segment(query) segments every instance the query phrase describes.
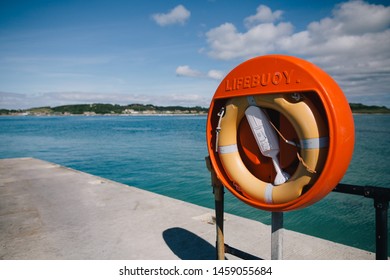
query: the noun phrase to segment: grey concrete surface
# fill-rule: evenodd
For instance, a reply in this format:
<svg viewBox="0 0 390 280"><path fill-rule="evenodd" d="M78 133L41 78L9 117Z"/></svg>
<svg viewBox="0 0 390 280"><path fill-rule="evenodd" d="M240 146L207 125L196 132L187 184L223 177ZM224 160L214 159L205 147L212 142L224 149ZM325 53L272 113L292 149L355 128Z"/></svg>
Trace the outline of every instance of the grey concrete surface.
<svg viewBox="0 0 390 280"><path fill-rule="evenodd" d="M216 230L213 217L214 210L181 201L153 193L33 158L0 159L0 259L60 259L93 260L126 259L132 260L216 259L215 246ZM321 239L283 229L283 259L305 259L375 259L375 254ZM271 231L270 226L251 220L232 215L225 214L225 243L263 259L270 259L271 251ZM236 259L236 257L228 254L226 259Z"/></svg>

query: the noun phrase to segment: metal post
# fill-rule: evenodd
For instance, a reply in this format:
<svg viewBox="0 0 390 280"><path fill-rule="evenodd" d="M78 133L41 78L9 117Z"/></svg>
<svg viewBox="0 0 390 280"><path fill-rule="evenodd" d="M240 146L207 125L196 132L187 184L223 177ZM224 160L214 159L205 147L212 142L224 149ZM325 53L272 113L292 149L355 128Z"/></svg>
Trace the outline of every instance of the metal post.
<svg viewBox="0 0 390 280"><path fill-rule="evenodd" d="M225 249L223 229L224 217L224 188L222 184L218 179L212 166L209 157L205 157L207 167L211 174L211 182L213 187L213 191L215 200L215 205L216 227L216 256L218 260L225 260Z"/></svg>
<svg viewBox="0 0 390 280"><path fill-rule="evenodd" d="M389 201L380 199L375 199L374 202L376 222L376 260L388 260L388 251L387 253L388 247L388 211Z"/></svg>
<svg viewBox="0 0 390 280"><path fill-rule="evenodd" d="M225 252L224 235L223 231L224 223L224 193L223 186L221 185L216 185L218 186L214 186L215 205L216 223L216 232L217 236L216 243L217 259L220 260L224 260L225 258Z"/></svg>
<svg viewBox="0 0 390 280"><path fill-rule="evenodd" d="M283 258L283 212L272 212L271 237L271 260L282 260Z"/></svg>

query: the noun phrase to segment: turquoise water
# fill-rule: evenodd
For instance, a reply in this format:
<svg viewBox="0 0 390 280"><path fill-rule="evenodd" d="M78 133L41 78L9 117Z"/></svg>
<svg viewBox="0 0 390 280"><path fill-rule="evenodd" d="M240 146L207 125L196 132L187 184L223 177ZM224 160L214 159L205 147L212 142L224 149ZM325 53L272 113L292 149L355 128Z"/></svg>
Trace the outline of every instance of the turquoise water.
<svg viewBox="0 0 390 280"><path fill-rule="evenodd" d="M24 116L22 117L0 117L0 158L29 157L38 158L151 191L207 207L213 208L214 203L209 173L205 165L204 159L207 154L205 135L206 116L98 116L38 117ZM335 193L331 193L321 201L305 209L285 213L285 228L327 239L371 251L375 251L375 213L372 200L362 197ZM389 143L390 135L390 115L355 115L356 143L352 162L342 182L350 184L390 187L390 176L388 160L390 153ZM269 224L271 220L270 213L249 207L226 192L225 211Z"/></svg>

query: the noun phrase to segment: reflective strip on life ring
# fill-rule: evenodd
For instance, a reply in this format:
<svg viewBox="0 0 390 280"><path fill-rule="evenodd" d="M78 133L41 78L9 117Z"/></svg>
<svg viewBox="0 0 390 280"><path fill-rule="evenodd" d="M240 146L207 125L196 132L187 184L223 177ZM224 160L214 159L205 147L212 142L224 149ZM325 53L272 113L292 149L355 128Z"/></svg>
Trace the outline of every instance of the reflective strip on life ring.
<svg viewBox="0 0 390 280"><path fill-rule="evenodd" d="M300 196L305 186L309 186L314 183L325 163L328 151L329 140L327 127L316 108L309 99L305 98L297 102L290 102L281 94L275 94L271 95L257 95L250 98L244 97L235 97L226 102L226 112L222 119L221 123L218 141L218 154L225 172L237 190L243 193L247 197L260 203L273 204L280 204L292 201ZM237 133L240 122L245 115L245 110L251 105L253 105L253 99L258 107L273 109L284 115L292 124L300 140L299 149L299 153L305 164L300 161L295 172L289 180L281 185L275 186L259 179L250 172L242 161L237 145ZM309 171L315 169L315 173Z"/></svg>

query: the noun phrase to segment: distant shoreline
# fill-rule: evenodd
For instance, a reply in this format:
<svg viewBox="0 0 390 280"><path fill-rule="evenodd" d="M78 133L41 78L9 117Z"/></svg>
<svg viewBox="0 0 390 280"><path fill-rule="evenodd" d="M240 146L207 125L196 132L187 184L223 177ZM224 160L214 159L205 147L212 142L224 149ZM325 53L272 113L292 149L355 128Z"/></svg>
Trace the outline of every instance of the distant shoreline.
<svg viewBox="0 0 390 280"><path fill-rule="evenodd" d="M120 116L125 117L131 117L129 118L136 117L154 117L152 116L159 117L167 117L178 116L186 117L184 116L199 117L205 116L209 115L207 113L201 114L191 114L187 113L189 114L95 114L91 115L79 114L69 114L65 115L61 114L10 114L0 114L0 117L104 117L102 116L108 117L113 116L111 117L116 117ZM390 115L389 113L370 113L352 112L352 115Z"/></svg>
<svg viewBox="0 0 390 280"><path fill-rule="evenodd" d="M149 104L146 105L140 104L118 105L97 103L95 104L86 104L66 105L54 107L42 107L19 110L0 109L0 115L17 116L83 116L103 116L111 115L116 116L157 116L194 115L207 115L209 108L206 108L198 106L193 107L173 106L157 106ZM390 114L390 109L384 106L366 105L359 103L349 103L350 107L353 114Z"/></svg>
<svg viewBox="0 0 390 280"><path fill-rule="evenodd" d="M142 114L144 113L134 114L34 114L16 113L12 113L10 114L0 114L0 117L7 117L7 116L11 117L15 116L16 117L20 116L21 117L25 116L28 117L92 117L111 116L116 117L114 116L133 117L138 117L155 116L159 116L163 117L167 116L207 116L207 113L173 113L175 114L169 113L158 113L152 114L148 113Z"/></svg>
<svg viewBox="0 0 390 280"><path fill-rule="evenodd" d="M118 105L97 103L95 104L86 104L66 105L54 107L42 107L19 110L14 110L0 109L0 115L35 115L42 116L46 115L51 116L58 116L81 115L91 116L96 115L122 115L126 116L141 115L192 115L207 114L209 109L198 106L193 107L175 106L157 106L149 104L146 105L140 104Z"/></svg>

